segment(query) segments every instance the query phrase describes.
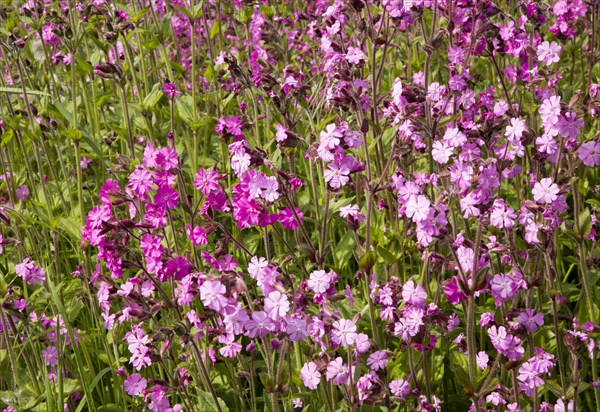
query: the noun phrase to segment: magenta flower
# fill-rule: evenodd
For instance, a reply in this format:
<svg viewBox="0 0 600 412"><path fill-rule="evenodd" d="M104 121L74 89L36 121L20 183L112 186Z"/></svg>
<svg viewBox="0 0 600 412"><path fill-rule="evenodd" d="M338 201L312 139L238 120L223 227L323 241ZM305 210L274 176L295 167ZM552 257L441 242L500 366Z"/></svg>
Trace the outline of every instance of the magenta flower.
<svg viewBox="0 0 600 412"><path fill-rule="evenodd" d="M173 99L180 96L180 94L177 90L176 85L172 83L165 83L162 88L163 92L169 99Z"/></svg>
<svg viewBox="0 0 600 412"><path fill-rule="evenodd" d="M158 207L164 209L174 209L178 204L179 198L179 194L176 190L171 187L167 185L164 185L159 187L154 197L154 204Z"/></svg>
<svg viewBox="0 0 600 412"><path fill-rule="evenodd" d="M219 181L222 176L213 168L211 169L199 169L196 173L194 183L194 187L205 195L207 195L213 192L219 191Z"/></svg>
<svg viewBox="0 0 600 412"><path fill-rule="evenodd" d="M152 173L147 170L144 166L140 165L130 174L129 182L127 187L133 191L141 200L145 200L147 198L146 194L150 192L154 184L152 180Z"/></svg>
<svg viewBox="0 0 600 412"><path fill-rule="evenodd" d="M192 229L190 224L186 224L186 233L188 237L191 241L193 246L204 245L208 244L207 235L204 229L200 226L196 226Z"/></svg>
<svg viewBox="0 0 600 412"><path fill-rule="evenodd" d="M161 148L158 152L156 156L156 162L164 171L168 171L172 169L177 168L179 164L178 159L178 153L172 148L168 148L164 147L166 148Z"/></svg>

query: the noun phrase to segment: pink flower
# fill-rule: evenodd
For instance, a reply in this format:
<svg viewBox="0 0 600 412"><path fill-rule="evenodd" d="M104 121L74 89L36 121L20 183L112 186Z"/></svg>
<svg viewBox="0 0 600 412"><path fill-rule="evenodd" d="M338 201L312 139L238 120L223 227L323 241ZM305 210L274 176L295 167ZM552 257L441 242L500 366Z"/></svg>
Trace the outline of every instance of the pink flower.
<svg viewBox="0 0 600 412"><path fill-rule="evenodd" d="M600 142L595 141L591 141L582 144L578 151L578 156L579 160L581 160L583 164L589 167L600 165Z"/></svg>
<svg viewBox="0 0 600 412"><path fill-rule="evenodd" d="M393 396L403 398L409 395L411 391L408 381L402 379L398 379L390 382L389 386L391 393L392 391Z"/></svg>
<svg viewBox="0 0 600 412"><path fill-rule="evenodd" d="M23 261L15 266L15 271L17 274L19 276L30 285L42 284L45 279L45 271L40 267L36 265L34 261L32 261L30 257L26 257Z"/></svg>
<svg viewBox="0 0 600 412"><path fill-rule="evenodd" d="M83 169L87 169L92 160L84 156L82 156L82 157L80 160L80 168Z"/></svg>
<svg viewBox="0 0 600 412"><path fill-rule="evenodd" d="M547 131L553 127L558 121L561 111L560 105L561 97L559 96L552 96L549 98L544 100L539 110L539 113L543 121L543 125Z"/></svg>
<svg viewBox="0 0 600 412"><path fill-rule="evenodd" d="M467 138L465 134L457 128L448 127L443 137L444 142L451 147L459 147L467 142Z"/></svg>
<svg viewBox="0 0 600 412"><path fill-rule="evenodd" d="M561 46L554 42L550 43L547 41L542 42L537 48L537 53L538 61L540 61L547 66L549 66L553 63L559 62L560 58L558 54L561 50Z"/></svg>
<svg viewBox="0 0 600 412"><path fill-rule="evenodd" d="M262 338L268 334L276 330L278 326L268 316L264 311L257 311L252 313L252 316L250 320L248 320L244 326L247 332L247 336L251 338L257 337Z"/></svg>
<svg viewBox="0 0 600 412"><path fill-rule="evenodd" d="M126 393L132 396L136 396L142 393L146 389L147 385L147 380L141 377L141 376L138 372L127 377L124 382L124 385Z"/></svg>
<svg viewBox="0 0 600 412"><path fill-rule="evenodd" d="M320 143L324 148L328 150L332 150L339 146L341 140L339 139L343 138L343 133L338 130L335 124L330 124L326 126L326 131L321 131L320 136Z"/></svg>
<svg viewBox="0 0 600 412"><path fill-rule="evenodd" d="M278 320L282 318L289 312L290 308L290 304L286 295L283 294L278 291L274 291L269 294L265 300L264 308L268 315L274 320Z"/></svg>
<svg viewBox="0 0 600 412"><path fill-rule="evenodd" d="M44 358L45 363L49 366L56 366L58 363L58 352L55 346L49 346L41 351L42 355Z"/></svg>
<svg viewBox="0 0 600 412"><path fill-rule="evenodd" d="M17 189L16 190L16 195L17 199L23 202L25 202L28 198L30 193L29 189L27 185L23 185Z"/></svg>
<svg viewBox="0 0 600 412"><path fill-rule="evenodd" d="M367 335L363 333L359 333L356 337L354 344L354 345L356 349L356 353L362 354L366 353L369 349L371 344L368 335Z"/></svg>
<svg viewBox="0 0 600 412"><path fill-rule="evenodd" d="M348 62L352 64L358 65L362 59L363 61L365 56L364 53L358 48L356 48L351 46L349 47L348 48L348 52L347 52L345 57Z"/></svg>
<svg viewBox="0 0 600 412"><path fill-rule="evenodd" d="M329 363L327 367L326 378L327 382L333 380L333 384L338 385L342 384L347 382L349 377L349 369L347 365L343 361L342 357L338 357Z"/></svg>
<svg viewBox="0 0 600 412"><path fill-rule="evenodd" d="M505 135L508 139L512 141L517 140L521 138L526 127L526 123L522 119L518 118L513 118L509 120L511 124L507 127Z"/></svg>
<svg viewBox="0 0 600 412"><path fill-rule="evenodd" d="M321 373L317 369L317 365L313 362L308 362L301 368L300 378L303 382L305 386L312 390L316 389L320 381Z"/></svg>
<svg viewBox="0 0 600 412"><path fill-rule="evenodd" d="M482 371L486 369L489 361L489 356L484 351L480 351L477 355L476 358L476 362L478 367Z"/></svg>
<svg viewBox="0 0 600 412"><path fill-rule="evenodd" d="M350 181L350 177L349 179L350 170L344 162L338 159L333 161L327 165L328 167L324 172L324 178L327 183L334 189L338 189L343 186Z"/></svg>
<svg viewBox="0 0 600 412"><path fill-rule="evenodd" d="M316 270L311 273L308 282L307 280L308 287L316 293L320 294L324 294L330 287L332 278L328 273L322 270Z"/></svg>
<svg viewBox="0 0 600 412"><path fill-rule="evenodd" d="M331 338L333 342L343 347L348 346L354 344L357 337L357 333L356 332L357 328L354 322L350 320L345 319L341 319L333 323L333 329L331 333Z"/></svg>
<svg viewBox="0 0 600 412"><path fill-rule="evenodd" d="M430 202L425 195L411 195L406 205L406 213L407 217L411 218L416 223L420 222L428 218L430 207Z"/></svg>
<svg viewBox="0 0 600 412"><path fill-rule="evenodd" d="M517 217L515 210L505 204L503 199L495 199L492 212L490 216L490 224L495 227L502 229L503 228L511 229L514 225L515 220Z"/></svg>
<svg viewBox="0 0 600 412"><path fill-rule="evenodd" d="M519 285L515 282L512 276L508 274L496 274L493 278L491 282L491 293L496 299L496 306L501 306L503 302L513 299L516 295L519 289Z"/></svg>
<svg viewBox="0 0 600 412"><path fill-rule="evenodd" d="M541 153L551 155L555 153L558 149L558 146L554 138L549 133L545 133L541 136L536 138L536 142L537 150Z"/></svg>
<svg viewBox="0 0 600 412"><path fill-rule="evenodd" d="M200 296L203 304L208 307L216 311L219 311L228 305L227 298L223 295L226 291L226 287L219 281L205 281L200 288Z"/></svg>
<svg viewBox="0 0 600 412"><path fill-rule="evenodd" d="M453 147L449 146L445 141L435 141L432 146L432 156L435 161L441 164L447 163L450 158L453 154L454 150Z"/></svg>
<svg viewBox="0 0 600 412"><path fill-rule="evenodd" d="M402 290L402 296L405 303L419 307L424 307L425 301L427 295L425 290L422 285L418 284L415 285L414 281L412 279L403 285Z"/></svg>
<svg viewBox="0 0 600 412"><path fill-rule="evenodd" d="M366 218L364 214L360 212L360 208L356 205L349 205L341 207L339 212L341 217L352 218L356 219L356 221L360 224L364 222L365 218Z"/></svg>
<svg viewBox="0 0 600 412"><path fill-rule="evenodd" d="M219 181L222 176L213 168L211 169L204 169L200 168L196 173L194 183L194 187L205 195L215 192L219 190Z"/></svg>
<svg viewBox="0 0 600 412"><path fill-rule="evenodd" d="M381 351L377 351L370 355L367 360L367 364L371 370L375 371L380 370L386 369L385 368L388 363L388 352L383 350Z"/></svg>
<svg viewBox="0 0 600 412"><path fill-rule="evenodd" d="M532 191L534 199L537 203L544 203L548 204L554 202L557 198L559 192L559 188L557 184L553 182L552 178L544 178L537 182L536 182Z"/></svg>

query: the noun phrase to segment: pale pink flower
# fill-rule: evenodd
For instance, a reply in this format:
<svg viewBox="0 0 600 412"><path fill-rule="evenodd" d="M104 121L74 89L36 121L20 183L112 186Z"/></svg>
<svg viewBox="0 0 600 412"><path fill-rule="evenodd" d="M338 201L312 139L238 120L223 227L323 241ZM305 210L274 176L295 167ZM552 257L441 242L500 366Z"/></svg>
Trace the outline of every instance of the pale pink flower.
<svg viewBox="0 0 600 412"><path fill-rule="evenodd" d="M430 207L430 202L425 195L411 195L406 205L406 213L407 217L411 218L416 223L426 220L428 218Z"/></svg>
<svg viewBox="0 0 600 412"><path fill-rule="evenodd" d="M270 317L274 320L278 320L282 318L289 312L290 308L290 304L286 295L283 294L278 291L272 291L265 299L264 309Z"/></svg>
<svg viewBox="0 0 600 412"><path fill-rule="evenodd" d="M558 54L561 50L561 46L554 42L550 43L547 41L543 41L537 48L537 53L538 61L542 61L544 65L549 66L553 63L559 62L560 58Z"/></svg>
<svg viewBox="0 0 600 412"><path fill-rule="evenodd" d="M357 333L356 332L357 328L354 322L350 320L345 319L341 319L333 323L333 329L331 333L332 341L337 344L344 347L354 344L357 337Z"/></svg>
<svg viewBox="0 0 600 412"><path fill-rule="evenodd" d="M557 184L553 182L552 178L544 178L539 181L541 182L536 182L532 191L534 199L537 203L551 203L556 200L559 192L559 188Z"/></svg>
<svg viewBox="0 0 600 412"><path fill-rule="evenodd" d="M317 369L317 365L313 362L308 362L301 368L300 378L303 382L305 386L312 390L316 389L320 381L321 373Z"/></svg>

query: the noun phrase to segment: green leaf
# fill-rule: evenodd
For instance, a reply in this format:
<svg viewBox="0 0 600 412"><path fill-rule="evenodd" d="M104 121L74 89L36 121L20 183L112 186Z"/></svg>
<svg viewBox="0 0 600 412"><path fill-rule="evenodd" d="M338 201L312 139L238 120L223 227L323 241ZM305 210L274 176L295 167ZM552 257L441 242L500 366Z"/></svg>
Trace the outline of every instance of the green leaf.
<svg viewBox="0 0 600 412"><path fill-rule="evenodd" d="M19 87L0 87L0 93L22 94L23 94L23 89ZM28 95L42 96L45 97L52 98L52 95L49 94L41 91L33 90L26 88L25 89L25 93Z"/></svg>
<svg viewBox="0 0 600 412"><path fill-rule="evenodd" d="M195 5L194 8L194 17L197 19L201 18L203 15L202 9L203 3L204 2L200 2L200 3Z"/></svg>
<svg viewBox="0 0 600 412"><path fill-rule="evenodd" d="M456 364L451 364L451 366L454 376L459 384L463 387L466 393L473 393L472 386L468 375L466 371L460 366Z"/></svg>
<svg viewBox="0 0 600 412"><path fill-rule="evenodd" d="M198 409L204 412L217 412L219 411L212 396L209 392L198 390ZM220 407L222 412L228 412L229 410L227 406L223 400L219 398L217 398Z"/></svg>
<svg viewBox="0 0 600 412"><path fill-rule="evenodd" d="M220 21L219 19L215 19L215 22L211 30L210 35L210 39L214 39L219 32L220 30Z"/></svg>
<svg viewBox="0 0 600 412"><path fill-rule="evenodd" d="M182 13L186 16L191 20L193 17L192 11L186 9L180 6L171 3L171 6L176 9Z"/></svg>
<svg viewBox="0 0 600 412"><path fill-rule="evenodd" d="M377 260L377 256L374 251L369 251L362 256L359 261L359 269L364 272L366 273L370 273L372 268L376 264Z"/></svg>
<svg viewBox="0 0 600 412"><path fill-rule="evenodd" d="M131 17L132 22L134 23L138 23L141 18L145 16L150 9L150 6L148 6L136 13Z"/></svg>
<svg viewBox="0 0 600 412"><path fill-rule="evenodd" d="M175 100L175 108L178 115L182 121L188 125L188 126L192 124L194 117L194 112L195 108L193 106L193 100L191 96L186 95L180 97Z"/></svg>
<svg viewBox="0 0 600 412"><path fill-rule="evenodd" d="M160 100L163 96L162 88L160 84L156 83L152 88L152 89L144 99L142 104L142 108L147 111L151 110Z"/></svg>
<svg viewBox="0 0 600 412"><path fill-rule="evenodd" d="M212 65L210 64L209 64L206 69L204 73L204 76L208 82L211 82L214 77L215 71Z"/></svg>
<svg viewBox="0 0 600 412"><path fill-rule="evenodd" d="M592 206L593 208L600 209L600 200L596 199L588 199L587 198L586 203Z"/></svg>
<svg viewBox="0 0 600 412"><path fill-rule="evenodd" d="M383 258L386 263L391 264L395 263L398 259L393 253L386 249L381 246L377 248L379 255Z"/></svg>
<svg viewBox="0 0 600 412"><path fill-rule="evenodd" d="M334 253L337 268L340 268L347 265L352 255L355 241L351 231L346 231L344 235L341 239L337 244Z"/></svg>
<svg viewBox="0 0 600 412"><path fill-rule="evenodd" d="M592 223L591 216L589 208L585 208L581 213L578 220L579 236L583 239L587 238L590 233L592 229Z"/></svg>

